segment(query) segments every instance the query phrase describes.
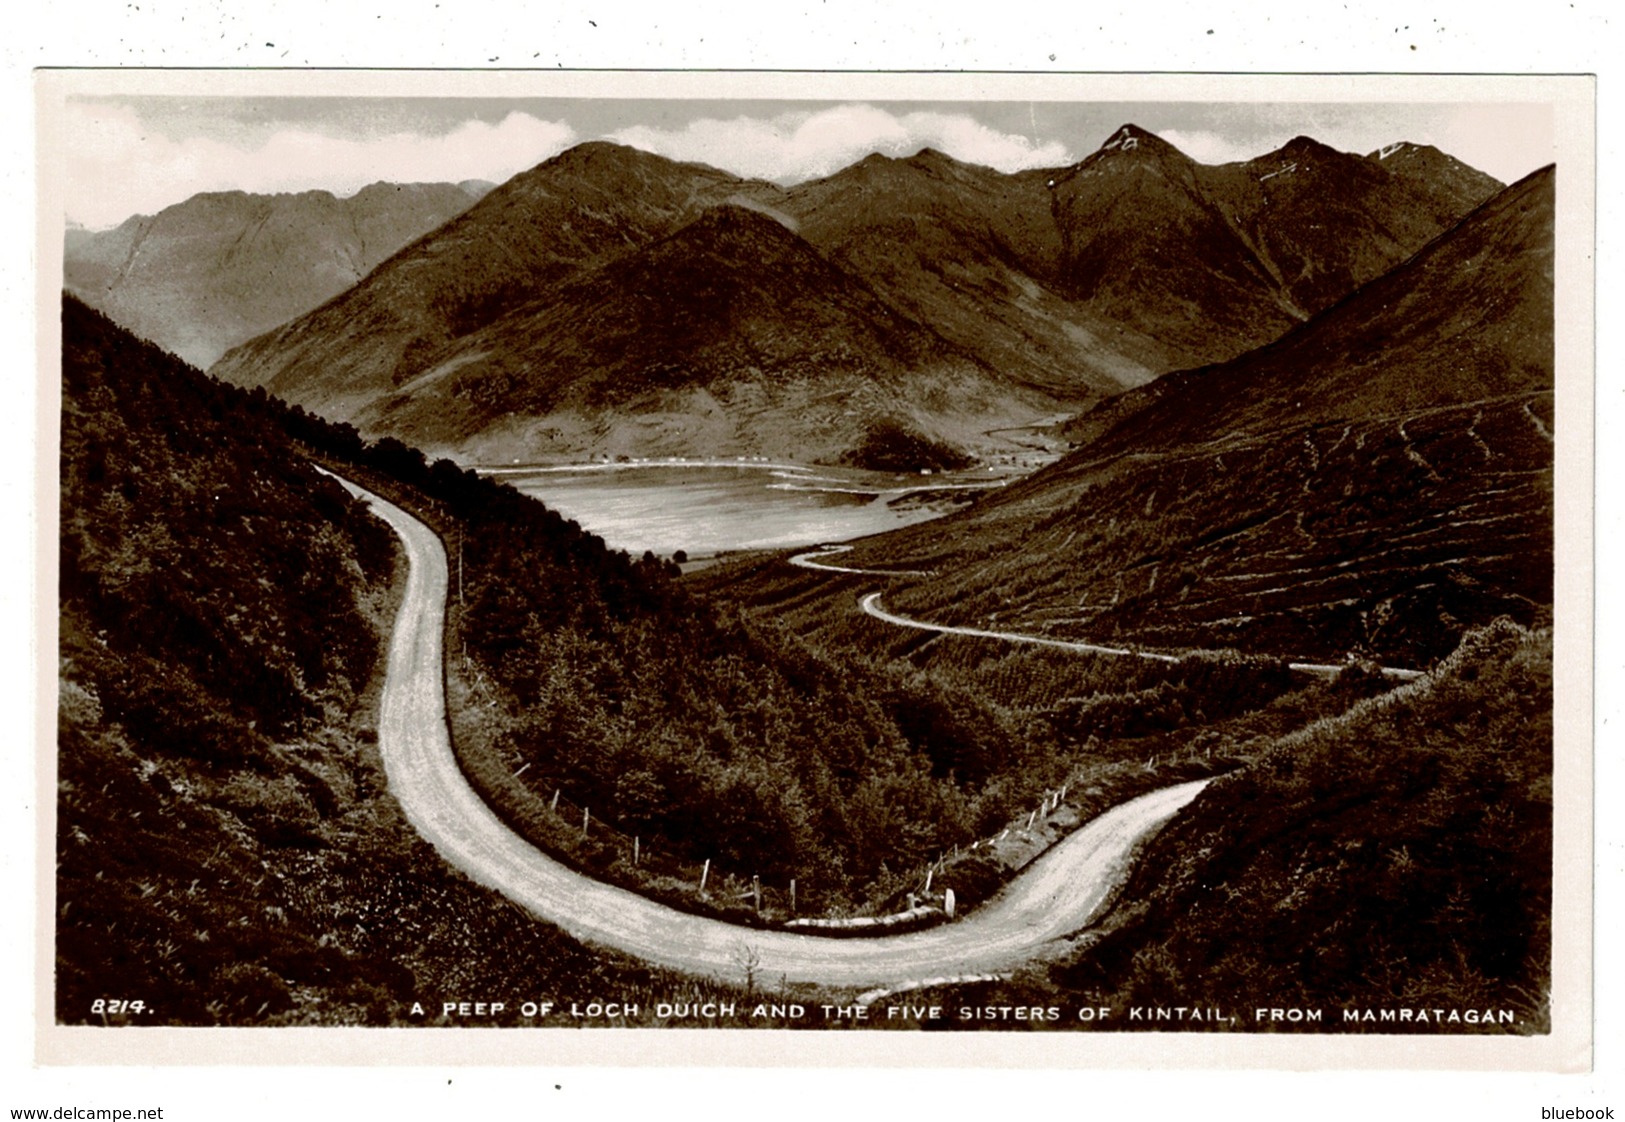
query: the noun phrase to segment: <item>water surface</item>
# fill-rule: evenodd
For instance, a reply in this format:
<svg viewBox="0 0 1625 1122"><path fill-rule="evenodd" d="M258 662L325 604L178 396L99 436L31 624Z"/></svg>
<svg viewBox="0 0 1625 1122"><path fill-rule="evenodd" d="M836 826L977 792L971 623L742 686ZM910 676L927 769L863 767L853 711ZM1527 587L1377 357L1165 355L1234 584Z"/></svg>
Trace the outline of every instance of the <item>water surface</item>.
<svg viewBox="0 0 1625 1122"><path fill-rule="evenodd" d="M786 464L744 463L593 464L564 467L503 468L492 473L600 536L613 548L669 555L680 549L695 558L729 550L786 548L851 539L939 517L954 507L950 500L996 483L985 470L929 477L905 476Z"/></svg>

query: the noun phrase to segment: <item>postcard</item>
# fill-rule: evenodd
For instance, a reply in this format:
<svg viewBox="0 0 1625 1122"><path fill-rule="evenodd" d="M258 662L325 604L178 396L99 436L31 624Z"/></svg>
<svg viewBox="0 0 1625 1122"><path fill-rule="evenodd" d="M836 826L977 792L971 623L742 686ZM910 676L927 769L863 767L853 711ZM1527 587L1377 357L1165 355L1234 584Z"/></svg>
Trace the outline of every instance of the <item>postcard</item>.
<svg viewBox="0 0 1625 1122"><path fill-rule="evenodd" d="M253 1062L932 1065L1586 1070L1591 1056L1593 81L1580 77L65 70L38 73L40 478L55 478L40 538L40 701L38 1059L48 1064Z"/></svg>

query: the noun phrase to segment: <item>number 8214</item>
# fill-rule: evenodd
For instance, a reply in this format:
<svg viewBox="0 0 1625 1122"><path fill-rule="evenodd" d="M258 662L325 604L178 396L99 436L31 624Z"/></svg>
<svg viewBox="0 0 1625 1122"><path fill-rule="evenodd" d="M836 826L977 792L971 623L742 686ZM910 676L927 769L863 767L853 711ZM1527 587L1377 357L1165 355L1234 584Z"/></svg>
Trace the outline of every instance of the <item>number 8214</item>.
<svg viewBox="0 0 1625 1122"><path fill-rule="evenodd" d="M99 998L94 1000L91 1006L91 1014L142 1014L145 1010L145 1002L140 999L117 999Z"/></svg>

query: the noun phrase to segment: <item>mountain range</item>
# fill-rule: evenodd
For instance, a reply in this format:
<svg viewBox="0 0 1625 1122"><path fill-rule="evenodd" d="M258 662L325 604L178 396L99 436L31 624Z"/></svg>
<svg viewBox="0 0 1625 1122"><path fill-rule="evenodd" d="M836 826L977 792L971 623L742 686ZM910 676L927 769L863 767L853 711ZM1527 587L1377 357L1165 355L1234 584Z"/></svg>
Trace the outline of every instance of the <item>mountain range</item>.
<svg viewBox="0 0 1625 1122"><path fill-rule="evenodd" d="M64 288L122 325L197 366L208 367L228 349L312 309L358 282L389 255L463 211L491 188L489 183L469 181L459 184L374 183L343 199L325 191L267 195L232 191L199 194L153 215L136 215L106 232L69 228L64 247Z"/></svg>
<svg viewBox="0 0 1625 1122"><path fill-rule="evenodd" d="M788 188L597 141L579 146L511 179L453 220L406 247L330 302L228 352L211 371L236 384L261 387L371 433L482 462L608 454L770 452L800 459L828 459L859 446L882 423L976 452L998 445L986 430L1055 420L1176 370L1232 358L1274 338L1411 255L1493 192L1498 184L1437 151L1406 145L1361 158L1302 139L1242 165L1202 166L1146 131L1128 125L1074 167L1004 175L927 150L907 159L872 156L827 178Z"/></svg>

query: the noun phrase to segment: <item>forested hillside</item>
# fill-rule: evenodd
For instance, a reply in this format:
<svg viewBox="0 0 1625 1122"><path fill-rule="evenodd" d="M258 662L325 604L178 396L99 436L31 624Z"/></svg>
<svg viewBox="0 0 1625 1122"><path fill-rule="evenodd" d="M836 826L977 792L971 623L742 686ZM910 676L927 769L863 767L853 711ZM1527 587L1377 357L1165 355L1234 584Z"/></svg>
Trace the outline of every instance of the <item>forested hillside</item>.
<svg viewBox="0 0 1625 1122"><path fill-rule="evenodd" d="M374 740L382 644L393 622L396 553L389 530L306 460L284 426L286 410L268 398L218 384L68 298L63 309L62 497L57 866L56 1016L61 1022L162 1024L433 1023L439 995L485 992L592 996L610 986L629 995L697 995L714 991L583 947L448 869L405 821L387 789ZM104 1017L92 1003L110 997L143 1002L143 1011Z"/></svg>
<svg viewBox="0 0 1625 1122"><path fill-rule="evenodd" d="M1513 1022L1486 1026L1490 1031L1541 1032L1548 1030L1552 891L1552 634L1502 621L1469 634L1455 653L1427 678L1269 743L1248 765L1215 781L1149 846L1122 892L1120 905L1067 962L1035 970L997 994L1001 1000L1064 996L1088 1005L1221 1008L1238 1016L1237 1028L1259 1032L1256 1007L1323 1009L1325 1021L1284 1026L1357 1031L1461 1031L1461 1023L1436 1022L1432 1010L1511 1011ZM1411 1010L1409 1023L1363 1016L1367 1010Z"/></svg>

